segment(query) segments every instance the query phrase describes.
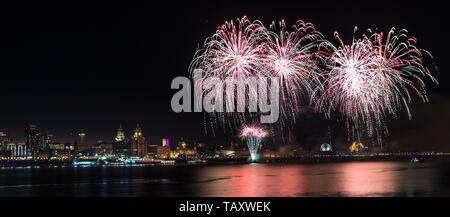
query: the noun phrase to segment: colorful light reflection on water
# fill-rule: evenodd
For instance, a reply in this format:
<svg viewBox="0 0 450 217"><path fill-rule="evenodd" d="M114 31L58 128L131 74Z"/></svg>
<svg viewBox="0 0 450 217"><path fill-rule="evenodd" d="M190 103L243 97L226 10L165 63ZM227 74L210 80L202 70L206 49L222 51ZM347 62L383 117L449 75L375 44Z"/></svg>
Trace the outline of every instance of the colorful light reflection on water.
<svg viewBox="0 0 450 217"><path fill-rule="evenodd" d="M448 163L429 162L412 164L408 162L344 162L342 163L296 164L265 164L255 163L231 165L176 165L154 166L124 167L104 167L12 168L2 168L0 174L0 196L76 196L142 196L147 197L170 196L228 196L243 197L268 196L283 197L316 196L450 196L450 168Z"/></svg>

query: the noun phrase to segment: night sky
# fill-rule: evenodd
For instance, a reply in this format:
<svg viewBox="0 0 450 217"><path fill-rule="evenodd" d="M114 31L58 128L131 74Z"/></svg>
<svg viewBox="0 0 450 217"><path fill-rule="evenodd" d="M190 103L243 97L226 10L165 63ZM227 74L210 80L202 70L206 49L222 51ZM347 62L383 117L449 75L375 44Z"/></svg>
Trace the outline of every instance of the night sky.
<svg viewBox="0 0 450 217"><path fill-rule="evenodd" d="M390 27L405 28L418 39L418 46L432 52L438 71L432 71L440 83L439 87L431 84L427 87L433 103L426 104L418 103L413 105L413 120L415 110L418 119L410 121L400 119L392 124L391 138L399 143L404 142L414 134L425 140L422 144L432 138L443 147L449 147L443 134L450 125L450 118L447 111L450 107L448 54L449 48L449 11L447 6L434 4L424 0L421 4L387 3L372 1L365 3L329 3L318 1L267 2L257 1L250 3L237 2L169 3L158 5L149 1L145 4L124 2L82 3L78 2L66 3L57 1L48 3L28 3L0 6L1 97L0 116L0 127L6 128L15 139L20 141L24 139L24 126L29 123L36 124L41 132L54 134L59 142L73 142L76 138L70 134L82 128L87 134L86 141L91 144L100 139L111 141L121 123L129 137L137 124L141 124L144 134L152 143L159 144L161 138L168 137L175 140L183 136L188 139L199 140L212 139L204 136L203 115L191 113L175 114L170 107L171 96L177 91L169 89L173 77L188 75L187 69L197 47L221 25L227 20L247 15L251 20L260 19L266 26L283 18L292 25L298 18L310 22L333 43L333 31L338 31L346 42L350 44L355 24L360 29L360 33L369 28L387 31Z"/></svg>

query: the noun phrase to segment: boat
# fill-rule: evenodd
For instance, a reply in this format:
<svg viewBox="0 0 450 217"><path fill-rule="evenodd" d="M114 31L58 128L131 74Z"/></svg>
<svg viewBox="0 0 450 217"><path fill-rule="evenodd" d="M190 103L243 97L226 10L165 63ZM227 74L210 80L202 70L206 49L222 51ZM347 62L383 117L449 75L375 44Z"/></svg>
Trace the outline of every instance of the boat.
<svg viewBox="0 0 450 217"><path fill-rule="evenodd" d="M419 163L417 162L422 163L424 162L424 159L422 158L413 157L411 160L411 163Z"/></svg>

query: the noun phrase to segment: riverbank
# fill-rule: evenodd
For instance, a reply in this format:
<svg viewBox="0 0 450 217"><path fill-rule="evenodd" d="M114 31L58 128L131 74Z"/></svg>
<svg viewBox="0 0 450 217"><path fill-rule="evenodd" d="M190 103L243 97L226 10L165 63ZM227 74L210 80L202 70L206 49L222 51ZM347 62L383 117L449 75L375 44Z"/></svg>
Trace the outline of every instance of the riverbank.
<svg viewBox="0 0 450 217"><path fill-rule="evenodd" d="M308 164L315 163L338 162L372 161L411 161L412 158L417 158L426 161L450 161L450 155L444 154L418 154L398 155L394 154L381 154L359 155L314 155L290 157L282 157L260 158L255 161L251 161L247 158L232 158L234 157L226 158L214 158L190 160L184 159L168 159L156 162L148 163L119 163L109 164L104 161L94 160L90 162L89 166L118 166L125 165L129 166L150 164L148 165L166 165L207 164L235 164L258 163L268 163L272 164L283 163L301 163ZM73 166L76 161L70 160L0 160L0 167L29 166Z"/></svg>

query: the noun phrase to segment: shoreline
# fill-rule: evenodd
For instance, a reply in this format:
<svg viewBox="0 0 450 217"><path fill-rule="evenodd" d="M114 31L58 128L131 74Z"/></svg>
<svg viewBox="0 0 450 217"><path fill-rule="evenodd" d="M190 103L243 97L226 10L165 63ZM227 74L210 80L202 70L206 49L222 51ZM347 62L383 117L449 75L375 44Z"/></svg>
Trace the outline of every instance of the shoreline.
<svg viewBox="0 0 450 217"><path fill-rule="evenodd" d="M68 167L100 167L104 166L109 167L157 166L175 166L190 165L194 166L205 165L225 165L248 164L256 163L261 164L313 164L328 163L351 162L390 162L395 161L410 162L412 157L417 157L422 159L426 162L443 162L447 161L450 162L450 155L415 155L393 156L333 156L330 155L326 156L293 157L289 158L262 158L255 161L251 161L246 158L215 158L196 161L190 161L179 159L167 160L171 163L153 163L119 164L103 164L81 165L73 165L73 161L61 160L60 161L56 160L51 161L49 160L39 160L35 161L31 160L0 160L0 168L23 167L61 167L59 166Z"/></svg>

